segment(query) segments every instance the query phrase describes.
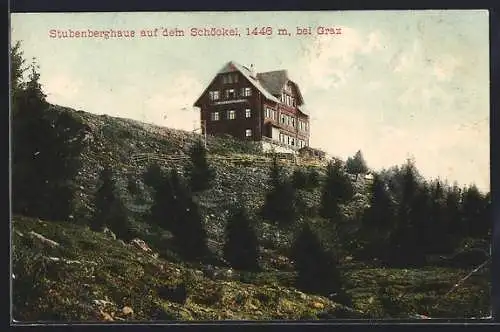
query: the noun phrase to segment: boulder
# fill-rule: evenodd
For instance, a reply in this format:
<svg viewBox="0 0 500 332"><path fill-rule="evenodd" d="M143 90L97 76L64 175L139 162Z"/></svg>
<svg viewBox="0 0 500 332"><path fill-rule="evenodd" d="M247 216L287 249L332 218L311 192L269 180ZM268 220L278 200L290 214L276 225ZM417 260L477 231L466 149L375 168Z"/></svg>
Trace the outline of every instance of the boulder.
<svg viewBox="0 0 500 332"><path fill-rule="evenodd" d="M109 228L105 227L103 230L104 235L107 235L105 236L114 240L118 239L117 238L116 236Z"/></svg>
<svg viewBox="0 0 500 332"><path fill-rule="evenodd" d="M143 240L136 238L130 242L131 245L148 253L152 253L152 250Z"/></svg>
<svg viewBox="0 0 500 332"><path fill-rule="evenodd" d="M59 243L45 237L44 236L33 231L30 231L28 234L30 238L37 241L45 246L48 246L52 248L59 247Z"/></svg>

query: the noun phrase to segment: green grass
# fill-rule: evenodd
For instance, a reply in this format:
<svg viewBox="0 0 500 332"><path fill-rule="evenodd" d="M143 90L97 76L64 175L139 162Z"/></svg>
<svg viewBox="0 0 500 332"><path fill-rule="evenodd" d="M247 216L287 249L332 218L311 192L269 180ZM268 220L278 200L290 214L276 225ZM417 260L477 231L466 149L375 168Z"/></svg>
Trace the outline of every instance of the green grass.
<svg viewBox="0 0 500 332"><path fill-rule="evenodd" d="M163 320L274 319L304 319L341 318L346 309L326 298L303 293L293 288L295 272L271 271L256 273L239 273L235 280L212 280L196 272L192 265L157 259L141 251L83 227L69 223L39 221L23 217L15 217L13 222L14 292L14 317L21 321L49 320L82 321L104 320L103 312L112 316L117 320L144 320L159 319ZM342 267L348 293L352 298L354 307L358 312L347 317L382 318L406 318L415 313L430 315L431 317L457 318L487 316L489 312L489 275L484 272L472 277L454 291L447 294L456 281L462 278L468 271L447 268L395 269L373 268L359 265ZM160 287L174 287L181 284L187 285L187 303L181 304L159 296ZM59 243L60 247L50 248L39 245L27 235L31 230ZM133 315L126 316L120 312L125 305L133 309ZM51 261L49 257L79 261L75 263ZM105 300L112 303L102 306L94 305L93 300Z"/></svg>
<svg viewBox="0 0 500 332"><path fill-rule="evenodd" d="M112 316L117 320L143 320L160 319L183 320L244 319L286 319L317 318L328 310L333 313L343 307L323 297L304 294L294 289L266 279L266 274L259 275L251 283L234 280L212 280L198 274L185 264L175 263L155 258L141 251L83 227L67 223L42 222L22 217L14 217L13 227L15 231L13 237L14 275L14 318L21 321L49 320L90 321L105 319L101 311ZM174 287L180 284L187 285L188 298L184 305L159 296L160 287ZM61 244L56 248L45 248L41 251L36 248L36 242L27 236L31 230ZM78 260L78 263L69 264L62 261L51 261L49 257ZM120 312L126 305L134 310L133 316L125 316ZM100 307L93 304L94 300L105 300L112 303Z"/></svg>

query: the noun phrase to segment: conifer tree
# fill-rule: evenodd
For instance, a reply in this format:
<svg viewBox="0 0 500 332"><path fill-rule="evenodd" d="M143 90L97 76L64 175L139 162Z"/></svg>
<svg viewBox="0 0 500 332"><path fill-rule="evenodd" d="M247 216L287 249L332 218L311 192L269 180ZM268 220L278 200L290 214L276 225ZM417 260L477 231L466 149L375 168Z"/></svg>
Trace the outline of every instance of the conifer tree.
<svg viewBox="0 0 500 332"><path fill-rule="evenodd" d="M192 192L197 192L209 189L215 177L215 171L209 165L207 158L207 151L204 145L201 140L197 140L191 147L189 151L190 162L186 168L189 179L189 184Z"/></svg>
<svg viewBox="0 0 500 332"><path fill-rule="evenodd" d="M250 218L244 205L238 202L232 210L226 225L226 240L224 246L224 258L230 263L232 267L239 270L254 271L259 271L258 256L259 256L258 247L258 240Z"/></svg>
<svg viewBox="0 0 500 332"><path fill-rule="evenodd" d="M12 114L16 115L18 110L18 99L20 94L24 89L25 83L23 77L24 74L28 68L26 68L25 63L24 55L22 50L20 41L18 41L10 48L11 74L10 80L11 100Z"/></svg>
<svg viewBox="0 0 500 332"><path fill-rule="evenodd" d="M415 234L414 223L415 217L413 214L413 210L419 187L417 176L417 172L413 160L409 160L400 168L395 168L392 177L392 186L395 190L398 198L398 204L396 212L396 224L389 240L390 250L391 255L390 260L393 263L399 265L408 263L411 258L413 248L416 246L415 239Z"/></svg>
<svg viewBox="0 0 500 332"><path fill-rule="evenodd" d="M410 208L407 233L404 239L404 250L406 257L406 262L411 265L421 265L425 263L425 256L428 252L428 250L432 244L432 240L428 235L429 231L434 225L430 224L431 218L431 205L429 187L426 183L422 183L418 187Z"/></svg>
<svg viewBox="0 0 500 332"><path fill-rule="evenodd" d="M464 229L461 216L461 190L456 183L446 190L445 196L444 209L444 219L445 231L447 232L450 246L449 250L451 253L455 247L459 244L461 237L463 228Z"/></svg>
<svg viewBox="0 0 500 332"><path fill-rule="evenodd" d="M109 228L120 238L126 240L130 240L132 235L126 209L120 198L116 192L116 184L114 179L112 170L110 166L105 166L101 172L99 178L99 185L94 198L94 213L91 220L90 227L96 231L100 231L105 227Z"/></svg>
<svg viewBox="0 0 500 332"><path fill-rule="evenodd" d="M446 252L450 250L450 237L448 233L448 227L446 224L446 205L445 187L439 179L432 182L430 186L429 198L430 200L430 207L429 216L426 233L427 244L426 251L430 254Z"/></svg>
<svg viewBox="0 0 500 332"><path fill-rule="evenodd" d="M298 216L297 206L298 198L296 191L289 179L284 176L282 168L279 165L275 156L270 170L270 188L265 197L265 201L261 211L261 214L264 219L272 222L281 227L288 227L292 226Z"/></svg>
<svg viewBox="0 0 500 332"><path fill-rule="evenodd" d="M340 207L339 205L347 203L354 196L354 188L348 176L344 171L340 161L330 161L326 170L326 178L322 190L320 213L322 217L331 220L341 218Z"/></svg>
<svg viewBox="0 0 500 332"><path fill-rule="evenodd" d="M485 236L485 233L487 233L488 225L487 226L488 221L483 218L485 205L484 202L484 197L475 185L471 185L464 190L462 197L462 212L463 220L465 228L463 236L472 237L480 237Z"/></svg>
<svg viewBox="0 0 500 332"><path fill-rule="evenodd" d="M79 140L75 140L75 134L80 128L69 114L65 113L57 114L48 111L49 105L46 100L46 95L43 91L40 81L39 67L35 58L27 68L18 42L11 50L12 72L11 80L12 92L12 137L12 181L13 210L17 213L43 218L49 220L66 220L73 211L73 198L75 190L73 180L80 166L80 154L82 147ZM27 82L23 78L23 74L27 71Z"/></svg>
<svg viewBox="0 0 500 332"><path fill-rule="evenodd" d="M361 151L359 149L354 156L353 158L349 157L346 162L346 168L348 173L357 175L356 176L356 180L358 179L358 175L364 173L368 172L368 168L365 161Z"/></svg>
<svg viewBox="0 0 500 332"><path fill-rule="evenodd" d="M325 250L317 236L310 227L308 223L304 223L302 228L296 237L292 246L291 255L295 265L298 275L296 281L296 287L307 292L323 295L338 294L342 294L342 282L340 273L337 267L337 259L335 255Z"/></svg>
<svg viewBox="0 0 500 332"><path fill-rule="evenodd" d="M178 214L176 203L174 200L175 194L168 174L163 171L157 164L151 164L144 174L144 182L153 188L153 203L149 215L150 224L154 224L164 229L172 231L172 228L175 223L176 212Z"/></svg>
<svg viewBox="0 0 500 332"><path fill-rule="evenodd" d="M389 194L386 189L386 184L379 175L375 175L372 183L370 186L370 199L369 208L364 211L362 219L362 229L363 237L369 244L364 251L372 257L380 257L386 249L386 242L394 226L395 218L394 205Z"/></svg>
<svg viewBox="0 0 500 332"><path fill-rule="evenodd" d="M175 242L182 255L187 259L193 260L205 258L208 253L207 240L207 234L204 225L203 219L198 206L193 200L192 194L176 170L171 170L162 189L162 195L156 197L154 205L158 207L164 204L162 209L163 217L160 221L164 228L168 229L173 233ZM161 200L163 196L166 200Z"/></svg>

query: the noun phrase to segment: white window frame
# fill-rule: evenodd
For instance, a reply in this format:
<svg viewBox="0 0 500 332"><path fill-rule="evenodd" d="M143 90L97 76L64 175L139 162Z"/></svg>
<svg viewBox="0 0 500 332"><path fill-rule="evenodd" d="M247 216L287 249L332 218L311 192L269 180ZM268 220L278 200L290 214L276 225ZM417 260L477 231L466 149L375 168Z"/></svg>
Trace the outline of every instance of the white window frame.
<svg viewBox="0 0 500 332"><path fill-rule="evenodd" d="M211 119L212 121L216 121L220 120L219 112L212 112L211 115Z"/></svg>
<svg viewBox="0 0 500 332"><path fill-rule="evenodd" d="M213 101L219 100L220 97L219 90L213 90L209 92L210 100Z"/></svg>
<svg viewBox="0 0 500 332"><path fill-rule="evenodd" d="M245 108L245 117L247 118L251 118L252 114L251 109L247 108L246 110Z"/></svg>
<svg viewBox="0 0 500 332"><path fill-rule="evenodd" d="M253 134L251 129L246 129L245 132L245 137L250 138L248 137L252 137L252 133Z"/></svg>
<svg viewBox="0 0 500 332"><path fill-rule="evenodd" d="M245 87L241 88L241 96L244 97L250 97L252 94L252 89L249 87Z"/></svg>
<svg viewBox="0 0 500 332"><path fill-rule="evenodd" d="M235 99L237 97L236 94L235 89L226 89L225 91L225 95L226 99ZM229 95L232 93L232 96Z"/></svg>
<svg viewBox="0 0 500 332"><path fill-rule="evenodd" d="M227 114L227 118L230 120L235 120L236 118L236 111L234 110L229 110Z"/></svg>

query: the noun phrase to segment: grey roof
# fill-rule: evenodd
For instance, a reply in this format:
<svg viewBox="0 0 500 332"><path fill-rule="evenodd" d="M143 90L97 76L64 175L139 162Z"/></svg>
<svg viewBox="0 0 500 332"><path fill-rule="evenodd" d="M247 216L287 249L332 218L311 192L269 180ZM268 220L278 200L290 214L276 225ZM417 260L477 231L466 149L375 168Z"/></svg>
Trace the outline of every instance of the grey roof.
<svg viewBox="0 0 500 332"><path fill-rule="evenodd" d="M276 96L281 95L282 90L284 86L288 80L288 74L286 70L278 70L274 71L259 73L257 74L257 78L266 89L268 91L272 94Z"/></svg>

